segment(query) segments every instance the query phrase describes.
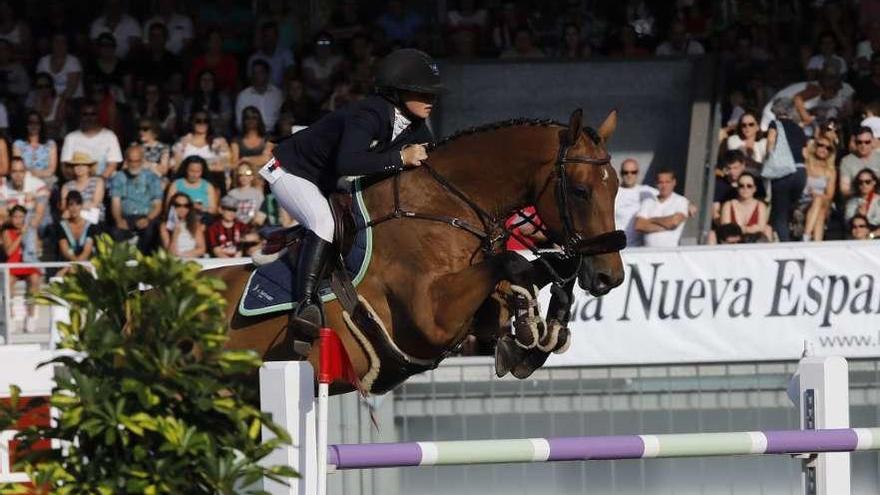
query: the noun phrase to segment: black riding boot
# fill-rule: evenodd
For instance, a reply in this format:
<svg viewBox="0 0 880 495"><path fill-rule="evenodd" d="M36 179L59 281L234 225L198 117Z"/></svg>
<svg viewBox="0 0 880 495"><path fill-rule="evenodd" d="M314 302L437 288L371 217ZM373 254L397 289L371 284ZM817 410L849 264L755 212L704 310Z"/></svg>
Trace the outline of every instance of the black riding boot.
<svg viewBox="0 0 880 495"><path fill-rule="evenodd" d="M322 314L320 302L317 293L323 275L325 263L332 248L332 244L324 240L311 231L307 231L304 236L296 265L296 277L295 294L299 295L299 302L290 319L289 326L303 337L315 340L318 336L318 330L322 323Z"/></svg>

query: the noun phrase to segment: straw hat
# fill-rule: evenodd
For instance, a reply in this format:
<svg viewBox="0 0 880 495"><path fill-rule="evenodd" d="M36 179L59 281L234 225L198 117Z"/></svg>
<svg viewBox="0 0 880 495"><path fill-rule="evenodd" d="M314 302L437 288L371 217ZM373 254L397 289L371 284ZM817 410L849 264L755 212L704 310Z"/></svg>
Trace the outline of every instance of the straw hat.
<svg viewBox="0 0 880 495"><path fill-rule="evenodd" d="M81 165L79 164L88 165L96 165L97 162L91 157L88 153L79 151L75 151L72 155L71 159L66 162L71 165Z"/></svg>

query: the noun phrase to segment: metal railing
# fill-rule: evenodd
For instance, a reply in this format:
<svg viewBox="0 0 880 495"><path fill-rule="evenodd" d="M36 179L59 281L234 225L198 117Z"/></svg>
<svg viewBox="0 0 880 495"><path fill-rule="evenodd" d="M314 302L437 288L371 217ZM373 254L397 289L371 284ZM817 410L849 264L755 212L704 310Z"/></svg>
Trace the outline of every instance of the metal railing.
<svg viewBox="0 0 880 495"><path fill-rule="evenodd" d="M51 346L51 333L54 326L53 316L50 311L47 315L45 309L37 309L38 328L34 334L28 334L22 331L13 332L15 324L24 322L14 321L13 303L21 302L26 303L27 294L14 295L19 278L11 275L10 270L32 268L40 269L43 273L42 282L43 286L50 282L50 277L59 270L77 264L91 268L90 263L50 262L40 262L36 263L0 263L0 298L2 298L2 322L0 322L0 345L18 343L38 343L45 346ZM232 258L226 259L204 258L192 259L205 268L209 268L250 263L251 258Z"/></svg>

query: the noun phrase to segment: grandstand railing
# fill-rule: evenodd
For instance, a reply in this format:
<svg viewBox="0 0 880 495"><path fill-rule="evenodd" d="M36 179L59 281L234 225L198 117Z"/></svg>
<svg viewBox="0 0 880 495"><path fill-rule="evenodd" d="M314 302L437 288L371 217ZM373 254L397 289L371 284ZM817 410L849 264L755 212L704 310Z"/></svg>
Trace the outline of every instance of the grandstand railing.
<svg viewBox="0 0 880 495"><path fill-rule="evenodd" d="M61 262L37 262L35 263L0 263L0 298L2 298L2 322L0 322L0 345L16 343L36 343L52 347L52 339L51 335L54 325L52 311L47 315L45 309L38 309L38 321L40 326L35 334L25 334L23 329L18 332L13 332L15 326L18 322L13 320L13 302L23 302L27 297L26 293L19 295L15 294L15 284L18 278L11 275L10 270L25 268L37 268L44 272L43 284L49 283L53 275L61 269L76 264L91 268L91 264L86 262L81 263ZM205 258L192 259L205 268L211 268L249 263L251 258L231 258L227 259Z"/></svg>

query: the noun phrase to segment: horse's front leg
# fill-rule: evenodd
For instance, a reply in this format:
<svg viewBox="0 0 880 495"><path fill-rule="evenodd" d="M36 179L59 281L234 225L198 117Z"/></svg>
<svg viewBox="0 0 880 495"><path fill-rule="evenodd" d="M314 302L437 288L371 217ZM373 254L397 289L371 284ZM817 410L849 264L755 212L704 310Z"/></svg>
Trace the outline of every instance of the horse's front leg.
<svg viewBox="0 0 880 495"><path fill-rule="evenodd" d="M498 339L510 333L510 323L511 317L509 304L504 294L496 289L484 302L477 311L472 322L469 333L475 337L474 354L486 355L493 353Z"/></svg>
<svg viewBox="0 0 880 495"><path fill-rule="evenodd" d="M508 278L511 270L528 270L528 262L524 260L525 264L520 264L515 258L523 259L514 253L503 253L478 264L470 266L462 271L437 277L430 285L428 292L432 307L434 331L432 341L437 342L445 342L447 346L460 342L467 334L477 311L492 294L500 281Z"/></svg>

